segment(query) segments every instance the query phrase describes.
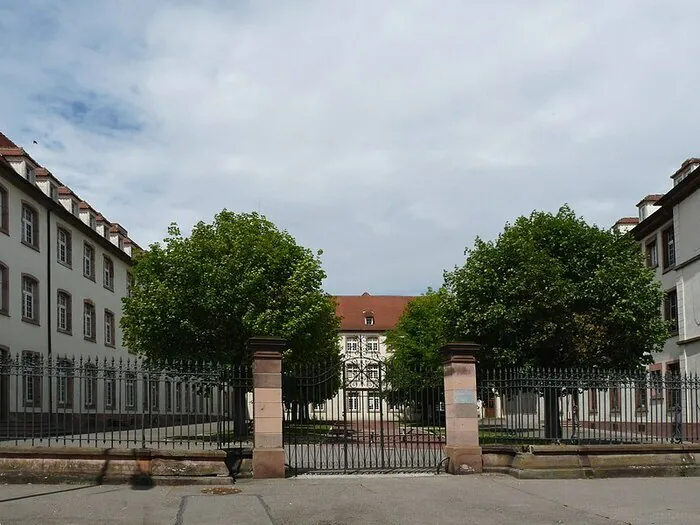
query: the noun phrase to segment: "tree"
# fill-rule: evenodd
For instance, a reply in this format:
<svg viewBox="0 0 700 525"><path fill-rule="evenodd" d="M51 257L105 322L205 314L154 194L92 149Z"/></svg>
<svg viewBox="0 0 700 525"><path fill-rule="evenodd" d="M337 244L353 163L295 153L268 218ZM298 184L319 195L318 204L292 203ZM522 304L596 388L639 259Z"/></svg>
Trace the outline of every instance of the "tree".
<svg viewBox="0 0 700 525"><path fill-rule="evenodd" d="M125 298L121 324L125 344L131 351L154 360L192 360L233 364L250 362L245 342L254 335L277 336L286 339L289 345L284 355L284 365L333 359L339 355L337 337L339 326L334 299L323 292L322 281L326 276L321 266L320 255L298 245L292 236L258 214L238 214L224 210L216 215L212 225L201 222L195 225L189 237L183 237L178 227L171 224L166 239L137 257L133 270L134 283L129 297Z"/></svg>
<svg viewBox="0 0 700 525"><path fill-rule="evenodd" d="M488 366L559 367L597 366L603 369L635 369L652 361L651 354L660 349L668 335L668 328L660 316L662 293L652 271L644 267L639 245L628 235L620 235L588 224L565 205L557 214L534 212L528 217L519 217L513 225L508 225L495 241L476 240L463 266L445 274L445 282L448 292L446 314L458 337L476 341L482 345L480 364ZM545 392L547 437L557 437L559 431L554 424L555 393Z"/></svg>
<svg viewBox="0 0 700 525"><path fill-rule="evenodd" d="M446 299L446 289L435 291L430 289L423 295L416 298L407 305L395 328L386 332L386 344L391 354L387 364L387 383L390 388L388 395L393 403L406 403L416 401L420 403L420 417L427 424L436 411L429 406L435 401L435 391L443 389L443 380L442 363L439 350L449 339L443 304Z"/></svg>

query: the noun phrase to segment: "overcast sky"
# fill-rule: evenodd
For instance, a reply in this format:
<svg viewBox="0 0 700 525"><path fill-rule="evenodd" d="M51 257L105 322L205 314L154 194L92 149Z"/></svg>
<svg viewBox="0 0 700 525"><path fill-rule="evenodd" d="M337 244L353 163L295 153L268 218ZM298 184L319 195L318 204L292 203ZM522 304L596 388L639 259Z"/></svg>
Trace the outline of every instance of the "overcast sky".
<svg viewBox="0 0 700 525"><path fill-rule="evenodd" d="M172 220L187 230L198 220L210 221L218 210L260 211L306 246L322 250L330 293L414 294L442 283L442 272L464 262L463 250L478 236L492 238L511 220L534 209L555 210L565 202L590 221L608 227L620 216L636 214L635 204L647 193L663 193L671 186L669 177L684 159L700 153L700 29L700 2L631 0L582 1L358 0L201 1L0 0L0 129L110 220L121 223L142 247L163 238Z"/></svg>

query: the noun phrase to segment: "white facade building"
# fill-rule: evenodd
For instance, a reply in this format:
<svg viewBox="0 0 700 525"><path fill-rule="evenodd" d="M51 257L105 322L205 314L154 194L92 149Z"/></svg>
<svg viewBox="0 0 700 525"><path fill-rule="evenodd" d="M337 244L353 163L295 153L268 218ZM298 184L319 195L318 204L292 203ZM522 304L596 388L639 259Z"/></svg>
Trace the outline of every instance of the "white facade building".
<svg viewBox="0 0 700 525"><path fill-rule="evenodd" d="M0 133L0 360L19 356L26 362L30 359L58 362L66 357L82 357L100 361L130 357L123 343L120 327L122 300L128 293L133 250L138 249L122 227L108 222L86 202L82 201L47 170L38 165L28 154ZM48 396L46 385L24 380L22 385L12 385L5 376L0 387L0 419L9 412L9 406L41 412L72 404L67 379L52 386ZM114 405L113 393L95 392L94 404ZM71 379L76 372L66 369L66 377ZM74 365L65 360L66 368Z"/></svg>

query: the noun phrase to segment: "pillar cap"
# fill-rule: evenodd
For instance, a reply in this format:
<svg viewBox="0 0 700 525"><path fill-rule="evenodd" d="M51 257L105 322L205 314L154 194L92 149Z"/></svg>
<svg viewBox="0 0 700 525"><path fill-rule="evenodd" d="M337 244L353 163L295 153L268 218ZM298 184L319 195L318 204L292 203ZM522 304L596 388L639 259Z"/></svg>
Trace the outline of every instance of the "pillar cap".
<svg viewBox="0 0 700 525"><path fill-rule="evenodd" d="M263 354L267 357L273 358L278 355L281 359L282 352L286 349L287 343L286 339L275 337L251 337L247 342L248 349L252 351L253 355L263 356L260 354Z"/></svg>
<svg viewBox="0 0 700 525"><path fill-rule="evenodd" d="M477 353L480 348L480 345L472 342L451 342L444 345L439 349L444 363L455 362L476 362L476 357Z"/></svg>

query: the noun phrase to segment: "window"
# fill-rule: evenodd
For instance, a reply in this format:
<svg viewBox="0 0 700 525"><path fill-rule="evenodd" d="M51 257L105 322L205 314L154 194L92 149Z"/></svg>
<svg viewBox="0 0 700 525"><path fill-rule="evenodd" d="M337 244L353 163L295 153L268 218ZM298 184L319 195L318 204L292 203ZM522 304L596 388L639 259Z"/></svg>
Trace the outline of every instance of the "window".
<svg viewBox="0 0 700 525"><path fill-rule="evenodd" d="M95 256L94 249L91 244L84 243L84 259L83 264L84 276L90 279L95 280Z"/></svg>
<svg viewBox="0 0 700 525"><path fill-rule="evenodd" d="M372 364L367 367L368 374L368 378L375 381L379 380L379 372L380 374L379 365L377 364Z"/></svg>
<svg viewBox="0 0 700 525"><path fill-rule="evenodd" d="M654 268L658 266L658 253L656 239L646 245L646 262L648 267Z"/></svg>
<svg viewBox="0 0 700 525"><path fill-rule="evenodd" d="M648 404L647 386L646 377L637 380L635 384L635 407L637 411L646 411Z"/></svg>
<svg viewBox="0 0 700 525"><path fill-rule="evenodd" d="M9 268L2 263L0 263L0 313L5 314L9 314Z"/></svg>
<svg viewBox="0 0 700 525"><path fill-rule="evenodd" d="M104 315L104 323L105 341L105 345L110 346L115 346L115 328L114 315L110 310L105 310Z"/></svg>
<svg viewBox="0 0 700 525"><path fill-rule="evenodd" d="M346 340L346 354L349 355L353 355L357 354L358 346L358 341L356 337L348 337Z"/></svg>
<svg viewBox="0 0 700 525"><path fill-rule="evenodd" d="M159 380L150 380L150 406L152 411L159 411L160 402L159 391Z"/></svg>
<svg viewBox="0 0 700 525"><path fill-rule="evenodd" d="M368 396L368 411L373 412L379 411L381 408L381 400L379 395L375 393L370 393Z"/></svg>
<svg viewBox="0 0 700 525"><path fill-rule="evenodd" d="M57 250L58 262L70 268L72 264L72 243L71 234L68 230L59 227L57 230Z"/></svg>
<svg viewBox="0 0 700 525"><path fill-rule="evenodd" d="M112 261L108 256L104 256L103 260L104 280L104 287L108 289L113 291L114 287L114 265Z"/></svg>
<svg viewBox="0 0 700 525"><path fill-rule="evenodd" d="M89 301L84 301L84 316L83 321L84 339L94 342L96 341L96 320L95 309L94 305Z"/></svg>
<svg viewBox="0 0 700 525"><path fill-rule="evenodd" d="M180 413L182 410L182 384L181 382L177 382L175 386L175 412Z"/></svg>
<svg viewBox="0 0 700 525"><path fill-rule="evenodd" d="M105 370L104 375L104 403L106 409L115 409L115 374L114 370Z"/></svg>
<svg viewBox="0 0 700 525"><path fill-rule="evenodd" d="M58 331L70 334L72 331L72 298L70 294L60 289L57 294L57 329Z"/></svg>
<svg viewBox="0 0 700 525"><path fill-rule="evenodd" d="M93 408L96 406L97 384L97 369L95 365L91 363L89 363L84 366L84 406L87 408Z"/></svg>
<svg viewBox="0 0 700 525"><path fill-rule="evenodd" d="M9 203L8 192L4 186L0 185L0 232L7 234L9 234Z"/></svg>
<svg viewBox="0 0 700 525"><path fill-rule="evenodd" d="M134 373L129 372L125 374L125 405L127 409L134 409L136 405L136 377Z"/></svg>
<svg viewBox="0 0 700 525"><path fill-rule="evenodd" d="M346 364L346 380L352 382L357 381L360 373L360 367L356 364Z"/></svg>
<svg viewBox="0 0 700 525"><path fill-rule="evenodd" d="M68 408L72 407L73 401L73 383L74 367L73 362L67 359L61 359L57 361L57 381L56 394L58 406L62 408Z"/></svg>
<svg viewBox="0 0 700 525"><path fill-rule="evenodd" d="M621 409L621 392L619 386L611 386L609 392L610 413L619 413Z"/></svg>
<svg viewBox="0 0 700 525"><path fill-rule="evenodd" d="M678 312L677 295L677 291L674 289L668 292L667 292L664 303L664 318L669 324L670 335L677 335L679 331Z"/></svg>
<svg viewBox="0 0 700 525"><path fill-rule="evenodd" d="M186 384L185 385L184 393L185 403L185 412L188 413L191 411L191 388L189 383L188 383Z"/></svg>
<svg viewBox="0 0 700 525"><path fill-rule="evenodd" d="M22 204L22 242L24 244L38 249L38 230L37 211L27 204Z"/></svg>
<svg viewBox="0 0 700 525"><path fill-rule="evenodd" d="M674 266L676 262L675 249L675 238L673 226L662 233L663 245L664 252L663 253L663 265L664 269Z"/></svg>
<svg viewBox="0 0 700 525"><path fill-rule="evenodd" d="M369 356L375 357L379 357L379 342L377 337L367 337L367 351Z"/></svg>
<svg viewBox="0 0 700 525"><path fill-rule="evenodd" d="M74 216L78 217L79 215L79 204L75 201L72 200L71 203L71 211Z"/></svg>
<svg viewBox="0 0 700 525"><path fill-rule="evenodd" d="M667 364L666 369L666 378L665 378L667 393L667 408L672 409L681 408L681 390L683 379L680 374L680 364L677 362ZM669 416L673 416L675 414L670 410Z"/></svg>
<svg viewBox="0 0 700 525"><path fill-rule="evenodd" d="M132 293L134 286L134 281L133 274L129 272L127 272L127 295L128 297L132 297Z"/></svg>
<svg viewBox="0 0 700 525"><path fill-rule="evenodd" d="M313 408L313 410L318 412L325 411L326 409L325 401L320 403L314 403Z"/></svg>
<svg viewBox="0 0 700 525"><path fill-rule="evenodd" d="M91 229L96 230L96 217L95 215L91 213L89 216L89 225Z"/></svg>
<svg viewBox="0 0 700 525"><path fill-rule="evenodd" d="M41 357L39 353L33 352L23 352L22 358L23 378L23 389L24 403L25 407L41 407L42 366Z"/></svg>
<svg viewBox="0 0 700 525"><path fill-rule="evenodd" d="M595 389L590 389L588 393L588 402L589 412L592 414L596 414L598 411L598 391Z"/></svg>
<svg viewBox="0 0 700 525"><path fill-rule="evenodd" d="M366 315L365 318L365 325L374 325L374 316L372 315Z"/></svg>
<svg viewBox="0 0 700 525"><path fill-rule="evenodd" d="M22 320L38 324L39 320L38 297L38 284L37 280L30 276L22 276Z"/></svg>
<svg viewBox="0 0 700 525"><path fill-rule="evenodd" d="M663 395L664 389L662 372L659 368L658 370L653 370L649 372L649 380L651 396L651 400L654 401L663 400L664 394Z"/></svg>
<svg viewBox="0 0 700 525"><path fill-rule="evenodd" d="M347 411L359 411L359 396L357 392L348 392L347 397Z"/></svg>
<svg viewBox="0 0 700 525"><path fill-rule="evenodd" d="M164 383L165 391L165 412L172 412L172 385L171 381L166 380Z"/></svg>

